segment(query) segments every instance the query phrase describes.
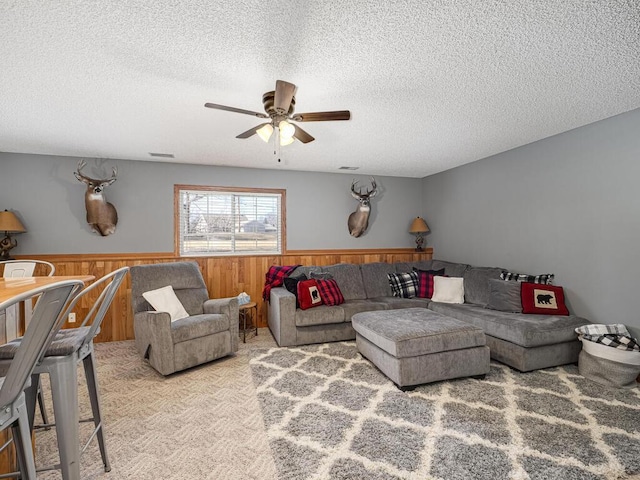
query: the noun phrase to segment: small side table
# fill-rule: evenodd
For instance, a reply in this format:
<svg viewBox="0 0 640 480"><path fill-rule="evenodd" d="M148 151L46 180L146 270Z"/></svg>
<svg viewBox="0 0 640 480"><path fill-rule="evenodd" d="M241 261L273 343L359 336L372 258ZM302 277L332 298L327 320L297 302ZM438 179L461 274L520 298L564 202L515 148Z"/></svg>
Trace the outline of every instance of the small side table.
<svg viewBox="0 0 640 480"><path fill-rule="evenodd" d="M247 317L250 316L252 324L255 328L256 337L258 335L257 316L257 302L251 302L239 306L239 313L240 319L243 323L242 334L243 332L243 343L246 343Z"/></svg>

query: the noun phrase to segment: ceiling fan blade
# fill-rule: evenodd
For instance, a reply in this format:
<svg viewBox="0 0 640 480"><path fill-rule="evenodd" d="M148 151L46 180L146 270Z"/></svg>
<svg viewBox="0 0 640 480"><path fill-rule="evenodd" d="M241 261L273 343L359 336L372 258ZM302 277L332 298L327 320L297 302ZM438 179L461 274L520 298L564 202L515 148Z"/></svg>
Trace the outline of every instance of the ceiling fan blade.
<svg viewBox="0 0 640 480"><path fill-rule="evenodd" d="M274 108L282 114L287 114L291 105L292 100L296 92L297 88L295 85L285 81L277 80L276 83L276 87L274 99Z"/></svg>
<svg viewBox="0 0 640 480"><path fill-rule="evenodd" d="M256 112L242 109L233 107L210 103L205 103L204 107L215 109L244 114L255 116L259 118L269 118L269 116L264 113Z"/></svg>
<svg viewBox="0 0 640 480"><path fill-rule="evenodd" d="M350 111L345 110L343 111L315 112L305 113L296 114L292 116L292 120L303 122L318 121L329 121L346 120L350 120L351 116Z"/></svg>
<svg viewBox="0 0 640 480"><path fill-rule="evenodd" d="M314 140L314 137L313 137L305 131L296 125L294 125L295 129L295 132L293 136L301 142L306 144Z"/></svg>
<svg viewBox="0 0 640 480"><path fill-rule="evenodd" d="M236 138L245 139L250 137L257 133L257 129L258 130L269 123L263 123L261 124L256 126L236 136Z"/></svg>

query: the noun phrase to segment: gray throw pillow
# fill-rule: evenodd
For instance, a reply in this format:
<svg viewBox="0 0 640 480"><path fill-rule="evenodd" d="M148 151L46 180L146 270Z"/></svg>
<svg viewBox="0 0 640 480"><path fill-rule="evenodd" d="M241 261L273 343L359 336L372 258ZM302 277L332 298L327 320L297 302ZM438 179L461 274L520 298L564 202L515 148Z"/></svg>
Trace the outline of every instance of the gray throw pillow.
<svg viewBox="0 0 640 480"><path fill-rule="evenodd" d="M516 313L522 313L521 288L521 282L508 281L499 279L489 279L489 299L487 305L488 308L500 311Z"/></svg>
<svg viewBox="0 0 640 480"><path fill-rule="evenodd" d="M332 274L327 272L316 272L312 271L311 273L310 271L309 277L310 279L323 280L330 280L334 278Z"/></svg>

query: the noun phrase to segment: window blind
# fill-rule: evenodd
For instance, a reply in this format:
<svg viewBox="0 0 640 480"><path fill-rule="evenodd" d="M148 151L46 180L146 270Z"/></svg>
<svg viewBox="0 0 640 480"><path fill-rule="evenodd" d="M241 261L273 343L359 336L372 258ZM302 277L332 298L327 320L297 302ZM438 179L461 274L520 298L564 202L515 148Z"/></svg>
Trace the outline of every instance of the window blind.
<svg viewBox="0 0 640 480"><path fill-rule="evenodd" d="M179 191L179 250L181 256L259 254L282 253L282 195L277 193L267 193L240 191L183 189Z"/></svg>

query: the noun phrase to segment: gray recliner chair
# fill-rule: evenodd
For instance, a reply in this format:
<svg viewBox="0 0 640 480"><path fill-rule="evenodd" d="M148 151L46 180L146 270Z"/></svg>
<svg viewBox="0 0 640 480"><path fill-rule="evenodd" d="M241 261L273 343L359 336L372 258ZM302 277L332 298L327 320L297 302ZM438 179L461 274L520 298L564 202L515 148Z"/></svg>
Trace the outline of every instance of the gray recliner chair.
<svg viewBox="0 0 640 480"><path fill-rule="evenodd" d="M149 360L151 366L164 376L232 354L238 350L239 332L239 311L237 298L209 299L209 295L197 263L193 262L177 262L171 263L135 266L130 268L132 304L134 319L135 344L139 352ZM155 311L142 295L146 292L168 286L172 286L175 293L189 315L188 317L172 321L169 313L165 312Z"/></svg>

